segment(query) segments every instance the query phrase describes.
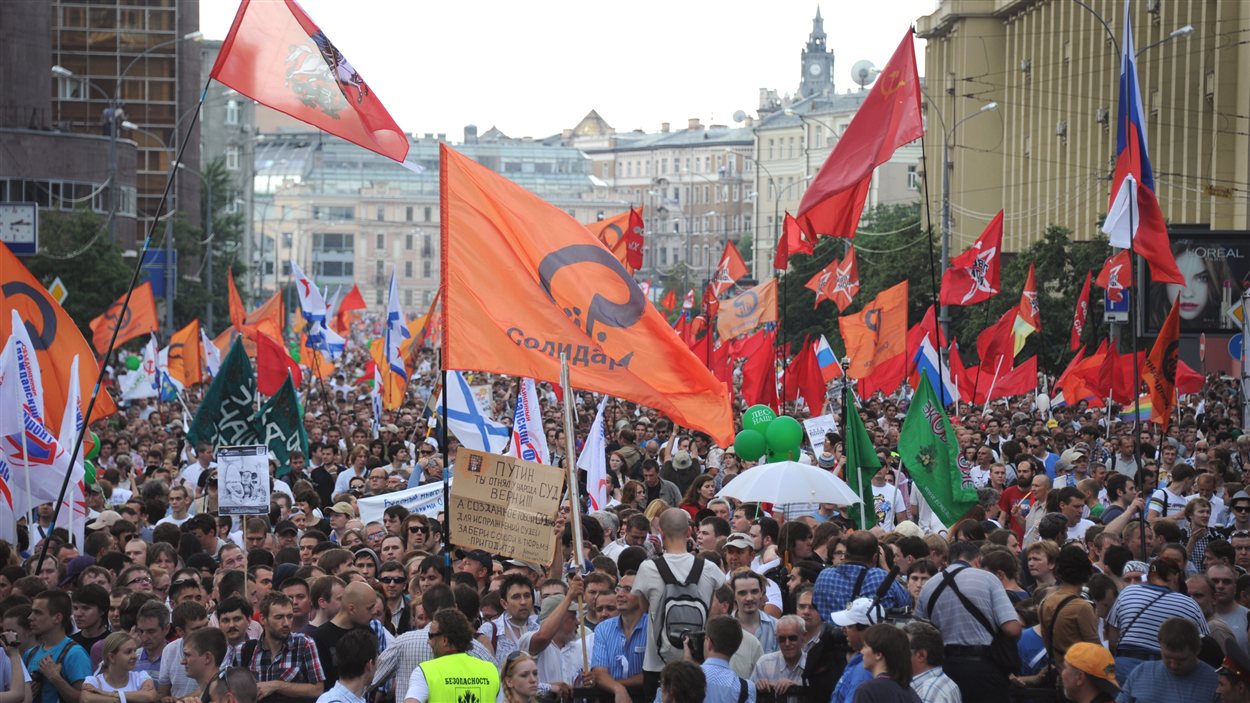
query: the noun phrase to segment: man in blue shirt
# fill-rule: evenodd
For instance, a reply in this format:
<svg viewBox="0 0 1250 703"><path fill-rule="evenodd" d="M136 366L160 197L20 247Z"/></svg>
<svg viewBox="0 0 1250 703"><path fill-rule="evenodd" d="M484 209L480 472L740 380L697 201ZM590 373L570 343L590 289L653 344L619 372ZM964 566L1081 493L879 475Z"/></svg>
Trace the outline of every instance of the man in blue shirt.
<svg viewBox="0 0 1250 703"><path fill-rule="evenodd" d="M1178 617L1165 620L1159 629L1158 636L1162 660L1144 662L1135 668L1123 684L1117 703L1168 703L1172 701L1214 701L1220 678L1211 666L1197 658L1202 644L1198 626L1188 619Z"/></svg>
<svg viewBox="0 0 1250 703"><path fill-rule="evenodd" d="M631 593L636 573L630 570L620 579L615 592L619 615L602 621L595 629L594 648L590 661L591 667L590 676L594 686L612 693L616 703L624 703L631 699L626 687L642 688L643 661L647 643L648 615L643 609L640 597Z"/></svg>
<svg viewBox="0 0 1250 703"><path fill-rule="evenodd" d="M23 653L23 662L31 675L34 700L40 703L56 703L60 700L78 700L84 680L92 674L89 656L84 649L67 636L72 614L72 602L68 593L61 590L49 590L38 595L31 604L30 629L38 644Z"/></svg>
<svg viewBox="0 0 1250 703"><path fill-rule="evenodd" d="M884 621L884 609L879 605L874 605L872 598L860 598L853 601L843 610L832 613L831 621L836 625L844 628L849 650L856 653L848 662L845 669L834 690L831 703L852 703L859 685L872 678L872 674L864 667L862 654L863 642L863 633L872 625Z"/></svg>
<svg viewBox="0 0 1250 703"><path fill-rule="evenodd" d="M707 684L705 703L755 703L756 699L756 688L754 682L738 677L731 668L729 661L742 643L743 633L741 625L729 616L717 616L709 619L705 627L704 652L704 661L701 667L705 675ZM741 695L746 690L745 700Z"/></svg>
<svg viewBox="0 0 1250 703"><path fill-rule="evenodd" d="M877 563L879 543L875 535L867 531L858 531L845 538L846 551L845 564L824 569L818 577L813 590L813 604L822 616L829 622L832 613L845 610L850 603L859 597L872 597L885 579L889 578L888 572L873 565ZM885 608L906 607L911 606L911 599L905 588L896 581L890 585L880 604Z"/></svg>

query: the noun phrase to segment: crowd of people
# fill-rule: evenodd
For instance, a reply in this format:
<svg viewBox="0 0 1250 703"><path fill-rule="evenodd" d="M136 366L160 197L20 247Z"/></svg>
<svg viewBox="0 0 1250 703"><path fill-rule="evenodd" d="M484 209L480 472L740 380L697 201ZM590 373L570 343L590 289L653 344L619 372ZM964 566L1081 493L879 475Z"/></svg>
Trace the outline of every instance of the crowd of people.
<svg viewBox="0 0 1250 703"><path fill-rule="evenodd" d="M448 542L442 514L425 515L391 504L378 522L361 520L359 500L445 480L460 446L427 409L440 374L424 352L400 409L384 412L375 437L363 357L349 351L332 377L303 388L308 449L272 466L270 514L239 518L219 515L214 446L187 443L181 405L139 400L93 427L100 439L85 539L75 545L46 504L26 523L17 544L0 544L0 615L9 667L0 666L0 703L320 701L324 703L565 700L664 701L998 702L1012 700L1250 702L1250 494L1243 487L1250 464L1250 435L1240 434L1238 389L1213 375L1202 393L1187 397L1165 433L1082 403L1039 412L1030 396L954 413L964 475L977 487L979 504L952 526L938 521L895 452L908 395L867 398L858 406L881 462L870 505L743 503L716 495L753 463L650 410L620 401L607 405L609 505L580 517L584 553L577 556L569 503L555 517L555 553L550 563L531 563ZM543 430L555 464L565 461L562 407L553 388L540 383ZM516 380L479 374L473 383L490 386L489 413L510 424ZM847 469L840 436L833 432L802 460L841 476ZM579 452L597 403L590 395L575 394ZM855 510L872 510L876 527L856 530ZM184 399L192 412L201 391L189 389Z"/></svg>

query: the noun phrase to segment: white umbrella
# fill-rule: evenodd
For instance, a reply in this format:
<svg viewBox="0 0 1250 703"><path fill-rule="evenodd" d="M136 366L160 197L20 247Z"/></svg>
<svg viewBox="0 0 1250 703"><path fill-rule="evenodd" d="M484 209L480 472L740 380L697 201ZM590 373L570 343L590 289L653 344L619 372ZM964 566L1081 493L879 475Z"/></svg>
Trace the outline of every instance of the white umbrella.
<svg viewBox="0 0 1250 703"><path fill-rule="evenodd" d="M860 499L849 485L829 471L794 461L783 461L756 466L740 473L718 493L718 497L731 497L746 502L765 502L777 504L810 503L826 503L843 506L860 503Z"/></svg>

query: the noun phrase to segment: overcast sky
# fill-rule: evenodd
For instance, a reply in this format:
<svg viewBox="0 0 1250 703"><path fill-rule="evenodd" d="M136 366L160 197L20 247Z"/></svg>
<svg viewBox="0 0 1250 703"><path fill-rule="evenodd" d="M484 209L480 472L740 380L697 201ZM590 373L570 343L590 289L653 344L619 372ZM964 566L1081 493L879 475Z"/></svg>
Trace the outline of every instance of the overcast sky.
<svg viewBox="0 0 1250 703"><path fill-rule="evenodd" d="M753 113L758 106L760 87L795 93L800 79L800 52L807 41L816 2L721 0L636 0L632 2L587 3L570 0L415 2L408 0L301 0L301 5L373 88L405 131L442 133L459 142L465 124L476 124L482 132L494 124L510 136L546 136L574 126L593 107L618 131L658 129L661 121L684 127L688 118L698 117L705 123L730 124L737 109ZM938 0L827 0L820 4L829 45L835 56L835 85L839 93L857 87L850 79L850 67L862 58L883 66L914 19L935 9ZM208 39L223 39L238 8L238 0L201 0L201 28ZM916 41L917 60L923 76L923 41Z"/></svg>

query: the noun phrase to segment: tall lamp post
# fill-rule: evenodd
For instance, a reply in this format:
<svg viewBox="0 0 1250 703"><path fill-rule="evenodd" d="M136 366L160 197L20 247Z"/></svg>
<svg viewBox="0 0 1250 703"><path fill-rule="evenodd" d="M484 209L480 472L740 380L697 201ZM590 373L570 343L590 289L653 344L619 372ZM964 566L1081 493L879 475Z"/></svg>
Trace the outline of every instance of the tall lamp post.
<svg viewBox="0 0 1250 703"><path fill-rule="evenodd" d="M192 174L199 178L206 190L207 207L205 216L206 222L206 236L202 243L205 247L205 260L204 264L207 299L205 319L208 330L215 330L214 321L214 314L213 243L215 235L214 228L213 183L201 173L178 161L176 167L180 170Z"/></svg>
<svg viewBox="0 0 1250 703"><path fill-rule="evenodd" d="M170 207L165 219L165 300L166 332L167 338L174 333L174 311L173 307L176 272L176 267L174 263L174 248L173 215L176 211L177 193L175 188L173 195L175 206ZM179 164L175 159L174 147L163 140L158 134L142 128L132 122L127 121L122 123L122 127L145 135L154 140L170 153L170 178L173 178Z"/></svg>
<svg viewBox="0 0 1250 703"><path fill-rule="evenodd" d="M759 169L763 170L768 177L770 184L778 183L771 172L757 157L746 154L742 154L743 159L755 163ZM773 228L773 237L774 247L780 232L777 207L779 206L779 201L775 202ZM763 189L757 187L756 190L757 195L756 202L762 202L759 196L763 193ZM759 264L755 259L753 254L752 266L758 268ZM756 224L758 228L759 219L757 216ZM758 244L753 244L753 249L757 248ZM757 134L756 143L758 144L759 140Z"/></svg>

